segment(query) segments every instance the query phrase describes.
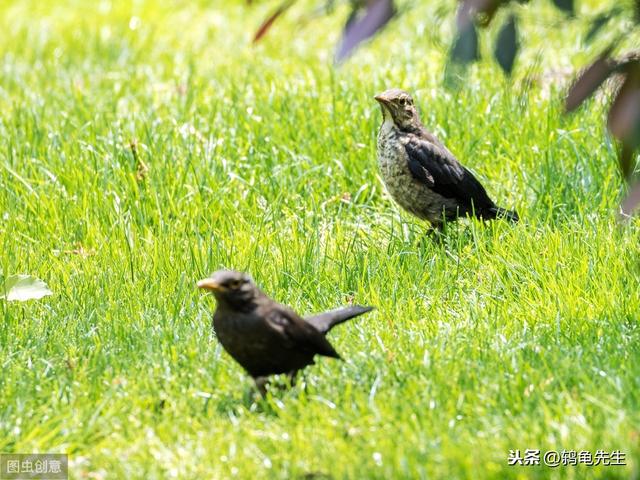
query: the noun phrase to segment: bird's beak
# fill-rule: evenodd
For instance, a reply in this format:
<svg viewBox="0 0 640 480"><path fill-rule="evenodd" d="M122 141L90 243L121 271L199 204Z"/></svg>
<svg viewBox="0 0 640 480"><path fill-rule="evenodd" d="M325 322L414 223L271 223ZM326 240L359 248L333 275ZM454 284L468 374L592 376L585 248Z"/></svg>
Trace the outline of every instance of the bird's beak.
<svg viewBox="0 0 640 480"><path fill-rule="evenodd" d="M197 287L203 289L214 291L222 291L223 287L212 279L210 278L206 278L208 279L204 279L197 282Z"/></svg>
<svg viewBox="0 0 640 480"><path fill-rule="evenodd" d="M381 104L385 106L388 106L390 102L389 103L389 99L388 99L380 94L381 95L377 95L373 98Z"/></svg>

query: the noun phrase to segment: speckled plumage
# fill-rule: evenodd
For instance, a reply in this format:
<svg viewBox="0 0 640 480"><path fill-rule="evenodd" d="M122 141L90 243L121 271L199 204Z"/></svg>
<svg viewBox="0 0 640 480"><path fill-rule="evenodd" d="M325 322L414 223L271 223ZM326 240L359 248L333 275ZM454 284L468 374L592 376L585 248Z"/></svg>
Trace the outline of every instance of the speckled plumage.
<svg viewBox="0 0 640 480"><path fill-rule="evenodd" d="M425 129L409 94L397 89L391 89L375 97L382 106L383 122L379 132L377 144L378 160L382 178L389 193L402 208L421 219L428 220L433 226L438 227L445 221L456 220L459 216L472 215L486 220L500 217L513 221L518 221L518 214L496 206L480 183L437 138Z"/></svg>
<svg viewBox="0 0 640 480"><path fill-rule="evenodd" d="M393 124L391 120L385 120L379 132L377 145L378 157L378 163L382 178L389 193L396 202L404 209L414 215L435 225L442 223L444 214L447 218L455 217L458 212L458 205L455 199L449 199L435 192L413 177L409 169L409 162L402 134Z"/></svg>

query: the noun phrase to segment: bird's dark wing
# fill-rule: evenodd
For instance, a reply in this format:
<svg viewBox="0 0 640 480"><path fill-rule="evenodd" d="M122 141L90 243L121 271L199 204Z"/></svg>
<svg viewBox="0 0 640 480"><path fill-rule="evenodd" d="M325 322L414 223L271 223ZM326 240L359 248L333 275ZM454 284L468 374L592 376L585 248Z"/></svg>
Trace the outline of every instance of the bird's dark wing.
<svg viewBox="0 0 640 480"><path fill-rule="evenodd" d="M279 332L287 341L289 348L300 350L306 350L313 353L336 358L341 358L322 333L295 313L294 311L279 304L265 315L267 322L271 328Z"/></svg>
<svg viewBox="0 0 640 480"><path fill-rule="evenodd" d="M408 158L408 165L413 177L422 182L435 192L447 198L453 198L470 207L473 200L475 207L483 209L494 207L493 203L488 196L484 188L471 172L461 165L455 157L434 137L429 134L408 134L405 141L405 148Z"/></svg>
<svg viewBox="0 0 640 480"><path fill-rule="evenodd" d="M365 307L354 305L355 306L344 307L321 313L305 318L306 322L312 325L319 331L324 334L336 325L373 310L373 307Z"/></svg>

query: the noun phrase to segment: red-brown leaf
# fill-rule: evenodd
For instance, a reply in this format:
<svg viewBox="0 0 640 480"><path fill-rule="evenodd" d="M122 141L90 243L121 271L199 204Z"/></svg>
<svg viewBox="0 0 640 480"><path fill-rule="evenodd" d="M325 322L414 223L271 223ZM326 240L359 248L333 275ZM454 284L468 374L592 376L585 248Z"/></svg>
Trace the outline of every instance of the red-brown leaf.
<svg viewBox="0 0 640 480"><path fill-rule="evenodd" d="M454 42L450 52L450 56L453 61L464 65L475 61L480 58L478 40L478 34L474 23L468 23L465 29L460 31Z"/></svg>
<svg viewBox="0 0 640 480"><path fill-rule="evenodd" d="M594 93L597 89L614 71L618 65L616 61L609 57L610 49L607 49L596 61L583 71L570 88L565 101L565 111L570 112L574 110L578 107L590 96Z"/></svg>
<svg viewBox="0 0 640 480"><path fill-rule="evenodd" d="M393 0L369 0L365 12L360 16L351 14L344 30L343 37L337 50L335 58L338 63L345 59L360 43L366 40L374 35L387 24L394 15L395 9Z"/></svg>
<svg viewBox="0 0 640 480"><path fill-rule="evenodd" d="M609 112L608 121L608 126L613 135L631 145L632 149L639 145L638 133L640 132L640 65L635 65L627 67L628 72L625 80L618 92Z"/></svg>
<svg viewBox="0 0 640 480"><path fill-rule="evenodd" d="M494 50L494 55L500 66L506 74L510 75L512 71L518 49L517 21L516 17L512 13L501 28L496 41L496 46Z"/></svg>
<svg viewBox="0 0 640 480"><path fill-rule="evenodd" d="M640 183L636 183L634 186L629 189L627 196L622 203L621 208L623 216L631 216L635 210L637 210L640 205Z"/></svg>
<svg viewBox="0 0 640 480"><path fill-rule="evenodd" d="M264 21L256 32L253 39L253 43L258 42L267 32L271 27L277 18L283 14L294 2L296 0L286 0L281 3L273 13Z"/></svg>

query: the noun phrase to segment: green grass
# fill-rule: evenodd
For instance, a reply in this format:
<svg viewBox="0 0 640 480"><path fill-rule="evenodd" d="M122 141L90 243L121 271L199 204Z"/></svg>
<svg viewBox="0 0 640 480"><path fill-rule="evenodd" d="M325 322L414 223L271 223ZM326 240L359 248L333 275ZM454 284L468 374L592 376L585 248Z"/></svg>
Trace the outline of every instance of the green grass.
<svg viewBox="0 0 640 480"><path fill-rule="evenodd" d="M623 187L616 168L615 149L605 132L605 101L592 100L574 116L562 116L563 81L545 73L580 66L598 50L575 41L586 30L576 23L561 29L546 26L558 18L550 6L522 23L527 42L511 84L490 60L473 67L460 87L446 90L441 81L453 19L452 2L441 3L440 19L427 4L400 19L338 70L331 67L331 56L345 12L298 29L293 11L254 49L249 43L252 32L274 4L213 1L55 2L23 0L0 6L0 263L3 274L31 273L45 280L56 295L32 303L0 303L0 452L69 452L72 478L300 478L313 473L338 478L637 478L640 467L640 233L638 221L620 227L615 216ZM335 330L329 337L346 362L321 359L304 373L305 386L273 394L266 402L253 402L250 380L222 350L209 328L215 300L194 288L196 280L221 267L248 270L268 294L306 314L351 301L377 306L377 311ZM400 212L384 191L375 162L375 139L381 116L372 96L391 85L415 91L426 122L481 179L499 204L519 210L521 224L460 222L440 245L425 237L426 225ZM507 467L509 449L623 450L628 467ZM139 159L149 168L137 179ZM138 161L129 143L137 141Z"/></svg>

